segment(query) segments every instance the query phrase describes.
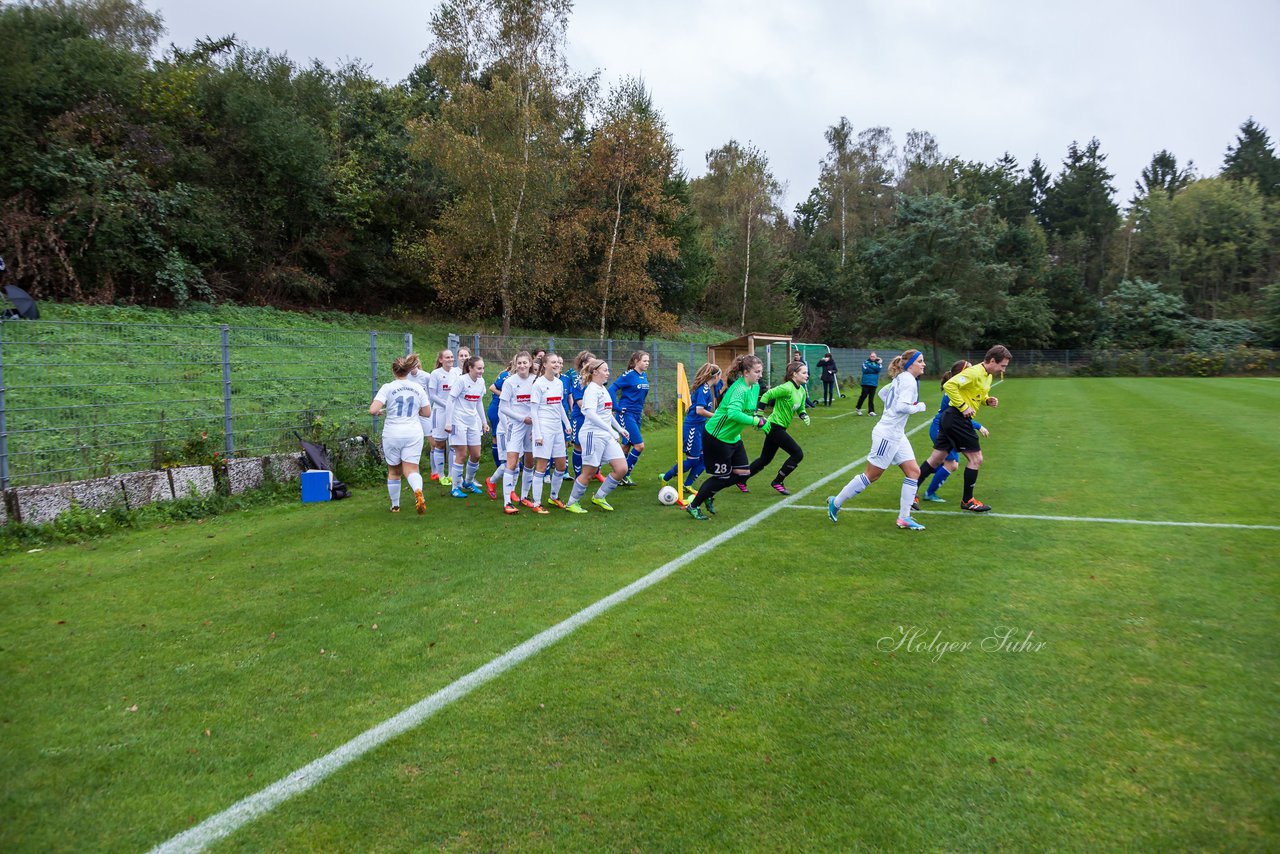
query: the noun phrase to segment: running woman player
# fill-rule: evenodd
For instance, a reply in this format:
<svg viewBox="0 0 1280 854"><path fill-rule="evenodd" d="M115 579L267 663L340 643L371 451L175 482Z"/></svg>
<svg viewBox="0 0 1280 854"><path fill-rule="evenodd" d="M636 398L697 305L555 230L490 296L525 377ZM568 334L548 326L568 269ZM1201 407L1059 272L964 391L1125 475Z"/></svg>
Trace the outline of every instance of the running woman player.
<svg viewBox="0 0 1280 854"><path fill-rule="evenodd" d="M927 477L940 465L950 451L957 451L966 457L963 496L960 508L973 512L988 512L992 508L974 497L974 490L983 458L978 432L972 419L978 408L984 405L995 408L999 405L998 398L989 395L994 375L1005 373L1012 357L1011 352L1001 344L988 349L982 363L963 370L946 382L943 387L950 400L950 406L943 414L933 452L920 468L922 477Z"/></svg>
<svg viewBox="0 0 1280 854"><path fill-rule="evenodd" d="M608 494L621 483L627 472L626 460L620 442L629 439L624 429L620 427L613 414L613 403L605 384L609 375L609 367L602 359L592 359L579 374L585 381L581 405L584 420L578 436L583 448L583 466L573 485L567 510L574 513L586 513L579 503L592 478L607 461L612 469L593 497L591 502L604 510L612 512L613 508L607 500Z"/></svg>
<svg viewBox="0 0 1280 854"><path fill-rule="evenodd" d="M534 382L532 403L533 413L533 452L535 463L532 501L527 505L536 513L547 513L542 506L543 485L550 473L550 504L562 508L566 505L557 498L567 468L566 457L566 437L571 431L568 416L563 405L565 386L560 380L559 372L564 360L555 353L545 355L543 374ZM552 462L555 468L549 472Z"/></svg>
<svg viewBox="0 0 1280 854"><path fill-rule="evenodd" d="M931 502L944 503L945 499L936 494L938 489L957 469L959 456L955 450L948 453L942 465L934 472L924 495L924 499ZM930 440L936 444L940 428L941 418L950 405L950 398L944 391L940 406L930 425ZM953 364L952 368L941 377L940 386L945 389L945 383L958 373L972 366L968 361L960 360ZM973 419L974 426L983 438L989 437L989 430Z"/></svg>
<svg viewBox="0 0 1280 854"><path fill-rule="evenodd" d="M840 508L849 500L863 491L893 465L899 465L905 475L901 489L897 527L910 530L924 530L924 526L910 517L921 474L904 427L910 414L926 411L927 406L918 400L918 377L923 374L925 367L924 355L918 350L910 349L893 359L888 368L891 382L879 391L883 404L883 417L872 430L872 445L865 471L857 475L835 496L827 499L829 519L836 523Z"/></svg>
<svg viewBox="0 0 1280 854"><path fill-rule="evenodd" d="M451 495L456 498L467 498L468 492L479 493L483 490L475 481L479 466L482 438L490 429L483 401L485 389L484 376L484 361L478 357L468 357L462 364L462 375L453 383L445 418L445 429L454 453L451 474L453 484Z"/></svg>
<svg viewBox="0 0 1280 854"><path fill-rule="evenodd" d="M707 420L713 415L716 404L721 371L717 364L708 362L699 368L693 379L693 389L690 396L690 407L683 420L682 427L685 480L683 486L690 495L696 495L698 491L691 486L704 471L702 433ZM678 467L674 464L661 478L665 484L676 476Z"/></svg>
<svg viewBox="0 0 1280 854"><path fill-rule="evenodd" d="M798 416L806 425L811 421L805 410L809 369L806 363L794 360L787 366L783 383L770 389L760 397L759 404L772 403L773 408L764 425L765 439L759 457L750 464L750 476L754 476L770 464L779 449L786 451L788 456L771 483L772 489L784 496L791 494L784 484L785 478L798 467L804 456L803 450L788 432L788 428L793 418Z"/></svg>
<svg viewBox="0 0 1280 854"><path fill-rule="evenodd" d="M434 369L430 375L429 391L433 413L431 421L431 430L428 439L430 445L431 479L446 487L451 485L446 464L447 435L444 430L444 419L453 380L454 355L447 347L438 353Z"/></svg>
<svg viewBox="0 0 1280 854"><path fill-rule="evenodd" d="M408 479L414 494L418 516L425 513L422 478L419 469L423 443L423 436L419 419L432 415L427 395L421 384L409 378L411 371L421 365L417 353L394 360L392 367L394 381L381 386L370 405L369 412L374 416L386 414L382 436L382 450L388 465L387 487L391 502L390 512L398 513L400 509L401 475Z"/></svg>
<svg viewBox="0 0 1280 854"><path fill-rule="evenodd" d="M520 497L517 491L517 478L521 466L531 472L533 467L532 448L532 389L535 378L531 373L532 358L526 350L515 355L514 372L507 377L501 392L500 406L506 462L503 474L503 489L504 511L511 516L519 511Z"/></svg>
<svg viewBox="0 0 1280 854"><path fill-rule="evenodd" d="M641 425L645 401L649 390L647 371L650 363L650 355L645 351L639 350L632 353L626 370L611 384L609 391L616 408L616 415L629 436L629 442L625 447L628 473L621 483L625 486L635 486L630 474L644 449Z"/></svg>
<svg viewBox="0 0 1280 854"><path fill-rule="evenodd" d="M753 354L743 354L735 359L726 377L728 387L723 399L703 428L703 449L704 463L709 474L687 509L692 518L702 521L710 519L702 509L704 504L708 513L715 515L714 495L728 486L744 483L750 474L749 459L741 438L741 431L748 426L763 427L765 419L754 414L758 406L759 382L763 372L763 362Z"/></svg>

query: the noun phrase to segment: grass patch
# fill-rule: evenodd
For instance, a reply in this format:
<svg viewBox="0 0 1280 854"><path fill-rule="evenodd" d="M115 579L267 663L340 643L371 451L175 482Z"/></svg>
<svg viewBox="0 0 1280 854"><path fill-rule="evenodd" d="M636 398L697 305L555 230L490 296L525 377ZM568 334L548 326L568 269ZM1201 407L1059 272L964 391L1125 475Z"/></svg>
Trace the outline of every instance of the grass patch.
<svg viewBox="0 0 1280 854"><path fill-rule="evenodd" d="M845 512L836 526L819 510L786 509L226 839L218 848L247 850L900 849L1272 849L1279 843L1274 715L1280 696L1274 556L1280 532L1069 523L958 514L956 481L921 535L894 530L891 514ZM0 731L5 767L0 843L6 850L145 849L224 809L778 499L762 484L722 498L715 522L702 525L656 503L656 471L670 463L675 428L653 432L633 490L618 490L613 514L504 517L489 500L456 501L432 489L427 517L388 514L379 486L330 505L276 504L12 556L0 579L0 666L8 696ZM978 494L1002 512L1273 525L1280 488L1271 462L1245 490L1215 470L1265 440L1280 392L1269 380L1012 380L1001 385ZM845 400L795 430L807 457L788 485L802 488L866 452L872 425ZM972 646L945 654L883 646L909 627ZM1002 625L1046 645L1015 652L980 648ZM890 475L848 506L889 508L897 502L897 476ZM798 502L816 506L844 477Z"/></svg>

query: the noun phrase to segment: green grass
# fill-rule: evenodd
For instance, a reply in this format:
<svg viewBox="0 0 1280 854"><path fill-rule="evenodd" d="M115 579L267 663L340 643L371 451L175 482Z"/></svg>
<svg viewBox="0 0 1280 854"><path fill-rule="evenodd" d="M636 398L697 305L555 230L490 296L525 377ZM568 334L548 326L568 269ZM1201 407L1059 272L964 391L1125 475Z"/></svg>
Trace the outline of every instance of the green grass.
<svg viewBox="0 0 1280 854"><path fill-rule="evenodd" d="M1278 531L1075 523L958 514L958 478L943 488L950 505L920 516L930 530L915 535L892 528L892 515L851 510L895 505L898 477L888 474L831 524L820 510L785 509L219 843L226 850L995 850L1275 850L1280 843L1275 712L1280 703ZM502 517L494 502L429 496L429 516L388 515L380 488L330 505L276 505L9 557L0 580L0 676L8 694L0 722L0 847L12 851L146 849L222 810L777 500L762 481L748 495L724 494L715 521L701 525L655 503L656 473L674 446L673 427L651 434L635 490L618 491L613 514ZM1000 512L1273 525L1280 489L1270 447L1280 387L1273 379L1022 380L1002 384L978 494ZM807 458L788 484L802 488L865 453L872 424L846 400L795 430ZM909 627L972 647L947 654L876 648ZM978 648L1001 625L1045 643L1039 651L995 652ZM818 506L847 474L796 502ZM936 381L925 380L922 398L937 403Z"/></svg>

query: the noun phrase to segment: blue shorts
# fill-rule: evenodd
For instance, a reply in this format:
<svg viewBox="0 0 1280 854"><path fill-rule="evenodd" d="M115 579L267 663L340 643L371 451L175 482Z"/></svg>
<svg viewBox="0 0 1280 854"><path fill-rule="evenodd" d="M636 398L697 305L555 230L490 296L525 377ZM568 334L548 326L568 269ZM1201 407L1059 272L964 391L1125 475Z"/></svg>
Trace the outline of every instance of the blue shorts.
<svg viewBox="0 0 1280 854"><path fill-rule="evenodd" d="M640 425L641 421L641 415L635 412L623 411L621 421L628 434L627 444L634 445L639 444L643 444L643 438Z"/></svg>
<svg viewBox="0 0 1280 854"><path fill-rule="evenodd" d="M575 408L574 413L570 416L571 430L572 432L571 443L576 446L581 446L579 435L580 431L585 421L585 417L582 413L580 408Z"/></svg>
<svg viewBox="0 0 1280 854"><path fill-rule="evenodd" d="M938 437L939 427L939 418L935 418L930 425L929 431L931 441L936 442ZM953 450L947 454L945 461L958 462L959 456L957 451Z"/></svg>
<svg viewBox="0 0 1280 854"><path fill-rule="evenodd" d="M686 422L684 426L683 445L684 457L691 459L702 459L702 442L703 422L691 424Z"/></svg>

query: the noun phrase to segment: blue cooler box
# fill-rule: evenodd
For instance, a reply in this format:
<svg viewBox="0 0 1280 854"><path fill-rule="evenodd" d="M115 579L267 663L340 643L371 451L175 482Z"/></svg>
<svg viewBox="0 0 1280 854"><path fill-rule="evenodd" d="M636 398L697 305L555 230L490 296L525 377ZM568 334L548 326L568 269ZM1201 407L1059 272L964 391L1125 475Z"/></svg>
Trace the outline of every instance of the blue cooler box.
<svg viewBox="0 0 1280 854"><path fill-rule="evenodd" d="M303 503L326 502L331 500L331 491L332 473L327 470L314 470L303 472L300 477L301 489L301 499Z"/></svg>

